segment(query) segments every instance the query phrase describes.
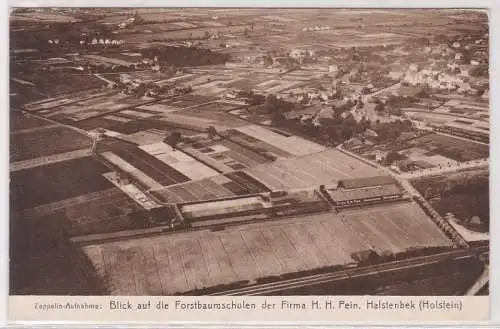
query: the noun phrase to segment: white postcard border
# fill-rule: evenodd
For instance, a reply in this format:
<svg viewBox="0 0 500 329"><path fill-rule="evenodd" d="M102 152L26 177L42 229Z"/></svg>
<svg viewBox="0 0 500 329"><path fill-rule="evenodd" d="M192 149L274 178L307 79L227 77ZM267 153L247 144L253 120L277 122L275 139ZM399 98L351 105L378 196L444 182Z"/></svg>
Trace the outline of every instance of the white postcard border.
<svg viewBox="0 0 500 329"><path fill-rule="evenodd" d="M490 57L491 67L490 71L492 90L500 90L499 80L498 55L500 44L500 14L498 1L461 1L423 0L416 2L403 2L395 0L363 0L355 2L342 0L335 2L334 7L401 7L490 7L491 26L490 31L491 53ZM105 5L114 6L219 6L257 6L261 7L272 6L280 7L291 6L324 7L332 5L331 1L324 1L318 0L293 2L281 0L276 0L272 2L261 0L232 1L228 0L213 0L209 1L191 0L170 2L148 1L114 1L108 0ZM0 319L7 321L9 299L8 294L8 205L8 157L5 157L4 166L1 178L4 182L2 191L3 195L2 199L4 212L4 229L2 230L4 245L0 266L3 270L0 281L0 289L6 297L0 300ZM499 148L500 130L492 128L491 133L491 191L490 196L491 200L499 199L500 191L500 165L500 152ZM102 6L104 2L95 0L77 1L52 0L48 1L30 1L8 0L8 6ZM500 221L493 220L491 226L491 273L500 273L499 242L496 237L500 235ZM497 324L500 320L500 286L494 275L490 275L491 311L491 320ZM498 106L500 102L500 93L491 93L492 110L491 119L491 127L500 127L500 110ZM4 47L1 51L3 55L0 68L5 75L1 83L6 96L8 93L8 47ZM2 25L3 40L8 40L8 11L2 11ZM1 113L3 116L4 132L8 132L8 97L4 97L6 105ZM491 202L491 217L500 217L500 205L496 202ZM4 139L1 140L0 147L7 155L8 149L8 133L5 133ZM31 325L41 324L43 322L35 321ZM315 321L309 325L321 325ZM200 322L189 322L190 326ZM280 321L281 325L289 323ZM30 297L26 296L26 303ZM69 326L66 322L62 326Z"/></svg>

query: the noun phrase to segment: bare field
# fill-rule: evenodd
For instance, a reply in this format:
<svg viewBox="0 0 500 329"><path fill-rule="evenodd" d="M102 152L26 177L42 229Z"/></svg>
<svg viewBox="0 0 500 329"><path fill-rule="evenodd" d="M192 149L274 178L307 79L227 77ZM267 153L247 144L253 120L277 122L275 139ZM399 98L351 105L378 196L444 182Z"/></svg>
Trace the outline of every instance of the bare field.
<svg viewBox="0 0 500 329"><path fill-rule="evenodd" d="M83 235L105 233L141 228L145 226L145 221L134 221L129 215L142 209L140 205L135 202L117 188L112 188L105 191L99 195L83 202L73 202L60 209L48 216L55 217L62 221L62 225L70 236L79 236Z"/></svg>
<svg viewBox="0 0 500 329"><path fill-rule="evenodd" d="M336 150L329 150L323 152L301 157L279 160L274 163L261 165L245 171L274 189L303 188L323 185L335 185L339 179L376 176L383 174L375 168Z"/></svg>
<svg viewBox="0 0 500 329"><path fill-rule="evenodd" d="M92 91L87 90L79 93L73 93L66 95L48 99L44 99L40 101L33 102L25 105L25 108L30 111L54 110L53 108L66 105L72 103L74 103L101 96L111 93L109 92L101 92L98 90L95 91L98 93L92 93Z"/></svg>
<svg viewBox="0 0 500 329"><path fill-rule="evenodd" d="M214 179L209 178L205 179L181 184L154 191L154 194L159 197L162 201L169 203L179 203L203 201L235 196L239 194L247 194L250 192L242 186L228 179L226 183L220 183L216 181L221 180L221 177Z"/></svg>
<svg viewBox="0 0 500 329"><path fill-rule="evenodd" d="M167 40L184 40L196 38L201 38L205 37L206 32L220 31L222 33L242 33L245 29L245 28L249 29L251 25L236 25L232 26L212 27L205 28L201 28L183 29L179 26L179 30L173 31L167 31L151 34L145 34L141 33L133 34L123 34L122 36L126 41L128 43L140 43L156 41Z"/></svg>
<svg viewBox="0 0 500 329"><path fill-rule="evenodd" d="M242 280L249 280L327 266L356 263L350 254L373 248L379 251L401 252L413 246L448 246L452 243L444 236L415 204L407 203L367 209L339 216L331 213L236 226L221 232L198 231L144 239L139 239L83 247L85 251L101 274L109 277L114 289L113 294L134 295L169 295L199 288L231 283Z"/></svg>
<svg viewBox="0 0 500 329"><path fill-rule="evenodd" d="M10 137L10 158L11 162L15 162L60 153L67 152L90 147L92 145L92 141L88 137L67 128L61 127L54 127L46 129L12 135Z"/></svg>
<svg viewBox="0 0 500 329"><path fill-rule="evenodd" d="M11 111L9 116L10 122L10 130L11 132L20 130L36 128L44 126L50 125L51 123L47 121L33 117L28 116L18 111Z"/></svg>
<svg viewBox="0 0 500 329"><path fill-rule="evenodd" d="M101 174L109 170L105 166L91 158L87 157L61 162L39 167L12 172L10 176L11 208L13 210L26 209L97 191L112 187L112 186Z"/></svg>
<svg viewBox="0 0 500 329"><path fill-rule="evenodd" d="M138 99L134 97L115 93L80 101L64 106L59 107L56 111L52 111L49 116L67 117L75 121L83 120L113 112L117 112L127 108L131 108L150 102L150 100L141 98Z"/></svg>
<svg viewBox="0 0 500 329"><path fill-rule="evenodd" d="M30 21L34 22L53 23L75 23L80 21L80 20L70 16L69 15L59 14L43 13L37 12L35 13L17 13L11 16L9 20L15 21L19 20L20 21Z"/></svg>
<svg viewBox="0 0 500 329"><path fill-rule="evenodd" d="M430 134L432 135L423 136L412 141L412 143L428 146L426 148L433 148L432 151L438 154L449 157L457 161L463 162L473 160L485 158L489 157L489 147L486 145L466 141L462 139L458 139L448 136L437 134Z"/></svg>

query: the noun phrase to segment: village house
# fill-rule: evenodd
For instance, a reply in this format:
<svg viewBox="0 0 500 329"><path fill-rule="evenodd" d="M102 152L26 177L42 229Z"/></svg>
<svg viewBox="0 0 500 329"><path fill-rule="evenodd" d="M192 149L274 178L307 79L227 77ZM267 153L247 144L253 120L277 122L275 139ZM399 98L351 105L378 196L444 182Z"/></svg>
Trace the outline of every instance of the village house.
<svg viewBox="0 0 500 329"><path fill-rule="evenodd" d="M329 65L328 68L328 72L333 73L334 73L338 71L338 65Z"/></svg>

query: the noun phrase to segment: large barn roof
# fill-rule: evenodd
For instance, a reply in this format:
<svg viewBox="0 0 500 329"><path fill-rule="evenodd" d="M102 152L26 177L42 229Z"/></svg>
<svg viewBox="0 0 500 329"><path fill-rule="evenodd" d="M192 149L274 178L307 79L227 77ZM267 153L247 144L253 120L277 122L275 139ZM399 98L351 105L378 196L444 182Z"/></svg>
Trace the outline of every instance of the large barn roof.
<svg viewBox="0 0 500 329"><path fill-rule="evenodd" d="M374 187L348 190L343 189L333 190L329 190L328 193L334 201L341 201L362 199L375 197L379 197L398 194L404 193L402 189L396 185L386 185Z"/></svg>
<svg viewBox="0 0 500 329"><path fill-rule="evenodd" d="M351 189L383 185L395 184L396 182L394 178L388 175L387 176L378 176L358 178L346 179L339 181L344 189Z"/></svg>

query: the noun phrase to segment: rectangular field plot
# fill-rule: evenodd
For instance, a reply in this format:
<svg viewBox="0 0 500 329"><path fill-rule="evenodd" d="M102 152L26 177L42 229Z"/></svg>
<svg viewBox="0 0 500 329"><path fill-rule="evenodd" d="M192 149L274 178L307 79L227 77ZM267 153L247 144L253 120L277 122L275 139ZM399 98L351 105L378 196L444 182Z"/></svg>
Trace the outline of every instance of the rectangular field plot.
<svg viewBox="0 0 500 329"><path fill-rule="evenodd" d="M272 189L291 189L312 187L322 185L335 185L338 180L357 177L365 177L376 176L382 174L379 170L349 156L337 150L328 150L326 151L301 157L278 160L271 164L263 164L245 171Z"/></svg>
<svg viewBox="0 0 500 329"><path fill-rule="evenodd" d="M139 105L138 109L151 111L154 112L161 114L162 113L167 113L176 111L181 110L181 108L174 106L158 103L154 104L151 104L140 106Z"/></svg>
<svg viewBox="0 0 500 329"><path fill-rule="evenodd" d="M197 106L203 104L195 100L186 99L184 100L178 100L170 104L173 106L181 108L187 108Z"/></svg>
<svg viewBox="0 0 500 329"><path fill-rule="evenodd" d="M76 197L65 199L60 201L35 208L25 212L35 215L40 221L49 218L57 218L67 233L71 236L77 236L106 233L135 229L145 228L145 221L134 220L132 215L143 208L117 188L113 187L102 191L89 193Z"/></svg>
<svg viewBox="0 0 500 329"><path fill-rule="evenodd" d="M12 110L9 115L10 123L10 131L12 132L18 130L31 129L40 127L50 125L51 123L47 121L33 117L28 116L18 111Z"/></svg>
<svg viewBox="0 0 500 329"><path fill-rule="evenodd" d="M108 168L91 158L81 158L78 159L55 163L44 166L12 172L10 178L11 206L13 210L24 209L58 201L77 196L113 187L114 186L101 175L109 170Z"/></svg>
<svg viewBox="0 0 500 329"><path fill-rule="evenodd" d="M145 151L140 148L123 143L118 146L113 148L112 154L101 154L124 171L135 175L146 184L149 188L158 188L188 181L189 178L171 166Z"/></svg>
<svg viewBox="0 0 500 329"><path fill-rule="evenodd" d="M115 94L103 96L81 101L64 106L59 107L56 111L51 112L48 116L50 117L55 116L64 116L74 121L79 121L110 113L135 107L152 101L150 99L138 98L126 95L119 94Z"/></svg>
<svg viewBox="0 0 500 329"><path fill-rule="evenodd" d="M141 119L148 118L154 116L153 114L145 112L143 112L139 110L123 110L125 111L121 111L120 114L124 114L124 115L132 117L134 119Z"/></svg>
<svg viewBox="0 0 500 329"><path fill-rule="evenodd" d="M259 126L253 125L238 128L239 131L254 138L259 139L273 146L296 156L301 156L322 151L326 149L325 147L320 145L295 136L286 137Z"/></svg>
<svg viewBox="0 0 500 329"><path fill-rule="evenodd" d="M109 115L108 116L92 118L90 119L74 123L74 126L86 130L93 130L97 128L101 128L108 129L113 131L116 129L113 129L115 126L124 124L131 121L131 120L125 118ZM125 120L127 122L122 122Z"/></svg>
<svg viewBox="0 0 500 329"><path fill-rule="evenodd" d="M292 154L286 151L276 147L257 138L253 136L244 133L236 129L231 129L225 132L224 131L226 139L230 140L236 144L241 145L246 148L253 149L259 149L270 153L278 157L282 157L286 158L291 156Z"/></svg>
<svg viewBox="0 0 500 329"><path fill-rule="evenodd" d="M214 178L201 179L203 180L194 181L154 190L153 193L162 201L168 203L180 203L204 201L236 196L252 193L251 189L247 186L227 178L225 182L217 182Z"/></svg>
<svg viewBox="0 0 500 329"><path fill-rule="evenodd" d="M104 96L108 94L112 94L114 92L105 91L107 92L100 92L97 90L93 93L87 90L88 91L78 93L74 93L67 95L54 98L46 99L39 101L31 103L25 105L25 108L29 111L36 111L51 110L56 107L62 106L82 101L93 98Z"/></svg>
<svg viewBox="0 0 500 329"><path fill-rule="evenodd" d="M160 142L165 138L161 134L153 132L154 131L145 130L147 131L141 131L133 134L120 136L120 139L130 142L137 145L142 145Z"/></svg>
<svg viewBox="0 0 500 329"><path fill-rule="evenodd" d="M187 177L192 180L202 179L219 175L217 171L200 162L196 159L185 153L179 150L175 150L167 144L161 142L153 144L145 145L140 147L144 152L173 168Z"/></svg>
<svg viewBox="0 0 500 329"><path fill-rule="evenodd" d="M226 112L231 110L237 107L237 106L230 104L218 102L214 102L202 105L196 107L196 109L207 111L218 112Z"/></svg>
<svg viewBox="0 0 500 329"><path fill-rule="evenodd" d="M234 226L218 232L202 231L174 234L168 236L145 238L87 246L83 248L97 268L107 268L105 275L110 278L114 290L111 294L148 295L170 295L184 292L198 288L231 283L241 280L250 280L328 266L353 264L357 262L351 257L356 253L372 249L381 252L395 252L404 251L411 247L436 246L452 246L450 242L415 204L407 203L367 209L341 214L329 213ZM134 271L114 270L108 260L117 254L123 268L133 268ZM134 282L147 275L162 283L136 286ZM361 228L363 232L358 232L356 228Z"/></svg>
<svg viewBox="0 0 500 329"><path fill-rule="evenodd" d="M340 214L342 221L361 237L367 243L374 249L380 252L388 251L399 252L406 250L411 247L420 247L443 246L452 244L448 239L426 215L418 206L412 203L403 203L401 204L385 205L382 207L376 207L350 211Z"/></svg>
<svg viewBox="0 0 500 329"><path fill-rule="evenodd" d="M68 93L82 91L80 90L99 88L107 85L104 81L92 75L73 75L61 73L53 73L49 74L45 73L30 79L36 86L37 90L47 95L55 96Z"/></svg>
<svg viewBox="0 0 500 329"><path fill-rule="evenodd" d="M489 147L490 146L460 139L454 138L453 137L439 134L429 134L412 140L410 144L415 146L420 145L436 154L461 162L485 158L489 157Z"/></svg>
<svg viewBox="0 0 500 329"><path fill-rule="evenodd" d="M219 126L234 127L240 127L244 126L248 124L247 122L227 113L223 112L212 111L204 109L199 109L198 107L194 107L180 111L175 113L181 115L186 118L193 120L197 120L204 121L208 123L212 122L214 126L221 125Z"/></svg>
<svg viewBox="0 0 500 329"><path fill-rule="evenodd" d="M15 162L30 159L67 152L90 147L92 144L91 138L64 127L54 127L46 129L10 135L10 161Z"/></svg>
<svg viewBox="0 0 500 329"><path fill-rule="evenodd" d="M199 95L193 94L190 94L175 98L173 101L185 100L194 101L200 104L216 101L218 98L219 97L214 97Z"/></svg>

